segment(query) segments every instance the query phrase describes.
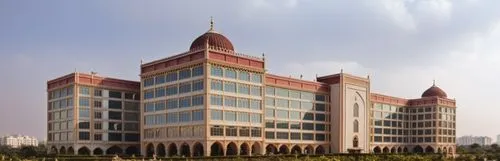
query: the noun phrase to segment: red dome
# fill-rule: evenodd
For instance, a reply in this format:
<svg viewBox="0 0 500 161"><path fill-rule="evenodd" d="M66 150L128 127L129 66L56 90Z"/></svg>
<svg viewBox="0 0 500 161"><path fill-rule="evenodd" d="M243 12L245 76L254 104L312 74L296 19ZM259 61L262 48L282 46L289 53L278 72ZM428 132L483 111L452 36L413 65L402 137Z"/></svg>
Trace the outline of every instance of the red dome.
<svg viewBox="0 0 500 161"><path fill-rule="evenodd" d="M436 96L442 98L447 98L447 94L441 89L438 87L434 85L433 86L426 90L422 95L422 97L432 97Z"/></svg>
<svg viewBox="0 0 500 161"><path fill-rule="evenodd" d="M217 48L221 48L229 50L234 51L234 48L231 42L224 36L212 30L209 30L209 31L195 39L192 43L190 47L190 50L202 48L204 48L207 41L209 46Z"/></svg>

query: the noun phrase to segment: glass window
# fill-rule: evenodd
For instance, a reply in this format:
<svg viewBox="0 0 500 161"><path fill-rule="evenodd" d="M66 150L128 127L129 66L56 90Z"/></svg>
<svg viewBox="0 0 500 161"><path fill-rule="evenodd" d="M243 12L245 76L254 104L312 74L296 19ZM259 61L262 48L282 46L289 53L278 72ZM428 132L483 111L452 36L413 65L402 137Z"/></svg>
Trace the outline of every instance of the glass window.
<svg viewBox="0 0 500 161"><path fill-rule="evenodd" d="M325 141L326 139L325 134L316 134L316 140L319 141Z"/></svg>
<svg viewBox="0 0 500 161"><path fill-rule="evenodd" d="M182 69L184 70L180 70L179 73L179 80L186 79L191 77L191 69Z"/></svg>
<svg viewBox="0 0 500 161"><path fill-rule="evenodd" d="M251 122L254 123L261 123L262 122L261 115L262 114L252 113L251 116Z"/></svg>
<svg viewBox="0 0 500 161"><path fill-rule="evenodd" d="M249 113L244 112L240 112L238 115L238 121L241 122L250 122L250 121L249 117L250 119Z"/></svg>
<svg viewBox="0 0 500 161"><path fill-rule="evenodd" d="M180 112L180 122L190 122L191 120L191 113L189 112Z"/></svg>
<svg viewBox="0 0 500 161"><path fill-rule="evenodd" d="M251 86L251 95L256 96L261 96L261 87L257 86Z"/></svg>
<svg viewBox="0 0 500 161"><path fill-rule="evenodd" d="M267 107L268 106L275 106L275 99L270 97L266 97L265 102Z"/></svg>
<svg viewBox="0 0 500 161"><path fill-rule="evenodd" d="M353 109L353 113L354 117L359 117L359 105L356 103L355 102Z"/></svg>
<svg viewBox="0 0 500 161"><path fill-rule="evenodd" d="M117 91L109 91L109 97L112 98L122 98L122 93Z"/></svg>
<svg viewBox="0 0 500 161"><path fill-rule="evenodd" d="M204 87L203 86L204 82L203 84L203 80L197 80L199 81L194 81L193 84L193 91L196 91L203 90Z"/></svg>
<svg viewBox="0 0 500 161"><path fill-rule="evenodd" d="M301 134L299 133L290 133L290 139L293 140L301 140Z"/></svg>
<svg viewBox="0 0 500 161"><path fill-rule="evenodd" d="M313 93L307 92L301 92L301 99L310 100L314 100L315 95Z"/></svg>
<svg viewBox="0 0 500 161"><path fill-rule="evenodd" d="M224 82L224 91L229 92L236 93L236 83L232 82Z"/></svg>
<svg viewBox="0 0 500 161"><path fill-rule="evenodd" d="M318 114L318 113L315 115L316 121L326 121L326 117L325 114Z"/></svg>
<svg viewBox="0 0 500 161"><path fill-rule="evenodd" d="M80 108L79 111L79 118L89 118L90 116L90 110L88 109Z"/></svg>
<svg viewBox="0 0 500 161"><path fill-rule="evenodd" d="M179 99L179 108L190 107L191 107L191 98L189 95L188 97L184 97Z"/></svg>
<svg viewBox="0 0 500 161"><path fill-rule="evenodd" d="M181 83L179 86L179 93L186 93L191 92L191 82L187 82L185 83Z"/></svg>
<svg viewBox="0 0 500 161"><path fill-rule="evenodd" d="M227 121L231 121L235 122L236 120L236 112L228 111L225 112L224 120Z"/></svg>
<svg viewBox="0 0 500 161"><path fill-rule="evenodd" d="M121 112L109 111L109 119L112 120L121 120L122 118L122 114Z"/></svg>
<svg viewBox="0 0 500 161"><path fill-rule="evenodd" d="M88 87L80 86L80 92L79 93L83 95L90 95L90 88ZM59 92L58 90L56 93Z"/></svg>
<svg viewBox="0 0 500 161"><path fill-rule="evenodd" d="M253 109L260 110L261 108L261 101L259 100L250 100L250 108Z"/></svg>
<svg viewBox="0 0 500 161"><path fill-rule="evenodd" d="M222 81L216 80L211 80L211 89L213 90L222 91L223 89Z"/></svg>
<svg viewBox="0 0 500 161"><path fill-rule="evenodd" d="M288 100L284 99L276 99L276 106L279 107L288 108L289 104L288 106Z"/></svg>
<svg viewBox="0 0 500 161"><path fill-rule="evenodd" d="M161 87L162 88L156 88L155 91L155 97L161 97L165 96L165 88Z"/></svg>
<svg viewBox="0 0 500 161"><path fill-rule="evenodd" d="M326 111L325 106L325 104L320 103L316 103L315 106L315 110L318 111Z"/></svg>
<svg viewBox="0 0 500 161"><path fill-rule="evenodd" d="M223 75L223 71L222 67L216 66L211 66L211 75L214 76L222 77Z"/></svg>
<svg viewBox="0 0 500 161"><path fill-rule="evenodd" d="M276 124L276 128L281 129L288 129L289 128L288 123L289 122L281 121L277 121Z"/></svg>
<svg viewBox="0 0 500 161"><path fill-rule="evenodd" d="M155 104L153 103L145 103L144 106L144 112L154 112L155 108Z"/></svg>
<svg viewBox="0 0 500 161"><path fill-rule="evenodd" d="M166 79L165 81L165 75L158 75L160 76L156 76L155 79L155 84L161 84L165 83Z"/></svg>
<svg viewBox="0 0 500 161"><path fill-rule="evenodd" d="M284 97L288 97L288 89L280 88L276 88L276 95L279 96Z"/></svg>
<svg viewBox="0 0 500 161"><path fill-rule="evenodd" d="M276 110L276 114L277 118L289 119L288 118L288 111L284 110Z"/></svg>
<svg viewBox="0 0 500 161"><path fill-rule="evenodd" d="M275 126L274 121L270 120L266 120L265 126L267 127L265 128L275 128Z"/></svg>
<svg viewBox="0 0 500 161"><path fill-rule="evenodd" d="M289 91L289 95L291 98L295 98L300 99L300 91L290 90Z"/></svg>
<svg viewBox="0 0 500 161"><path fill-rule="evenodd" d="M326 130L325 125L326 124L315 124L316 129L315 127L316 131L325 131Z"/></svg>
<svg viewBox="0 0 500 161"><path fill-rule="evenodd" d="M262 75L261 74L253 73L252 76L252 82L259 83L263 82L262 81Z"/></svg>
<svg viewBox="0 0 500 161"><path fill-rule="evenodd" d="M275 110L271 109L266 109L265 115L266 117L270 117L271 118L275 116L274 113Z"/></svg>
<svg viewBox="0 0 500 161"><path fill-rule="evenodd" d="M214 120L223 120L222 111L220 110L212 110L210 111L211 115L211 119Z"/></svg>
<svg viewBox="0 0 500 161"><path fill-rule="evenodd" d="M178 77L177 72L171 72L173 73L168 73L166 76L166 82L170 82L177 81Z"/></svg>
<svg viewBox="0 0 500 161"><path fill-rule="evenodd" d="M248 85L242 84L238 84L238 93L243 94L249 95L250 93L250 86Z"/></svg>
<svg viewBox="0 0 500 161"><path fill-rule="evenodd" d="M290 122L290 129L296 129L300 130L301 128L301 124L298 122Z"/></svg>
<svg viewBox="0 0 500 161"><path fill-rule="evenodd" d="M178 99L168 99L167 102L166 107L167 105L167 109L173 109L178 108Z"/></svg>
<svg viewBox="0 0 500 161"><path fill-rule="evenodd" d="M211 105L213 105L222 106L223 104L223 100L222 96L218 95L211 95L210 102L211 100Z"/></svg>
<svg viewBox="0 0 500 161"><path fill-rule="evenodd" d="M314 120L314 114L312 113L306 112L304 115L303 120Z"/></svg>
<svg viewBox="0 0 500 161"><path fill-rule="evenodd" d="M192 117L193 121L199 121L204 120L203 117L204 119L203 112L202 110L196 110L194 111L193 112L193 119Z"/></svg>
<svg viewBox="0 0 500 161"><path fill-rule="evenodd" d="M249 73L244 71L240 71L239 74L239 79L242 80L246 81L250 81L250 74Z"/></svg>
<svg viewBox="0 0 500 161"><path fill-rule="evenodd" d="M109 100L109 108L112 109L122 109L122 102L120 101Z"/></svg>
<svg viewBox="0 0 500 161"><path fill-rule="evenodd" d="M237 75L236 77L236 71L232 69L227 69L226 67L225 72L225 77L228 78L236 79Z"/></svg>
<svg viewBox="0 0 500 161"><path fill-rule="evenodd" d="M89 98L80 97L79 102L79 106L85 107L89 107L90 106L89 99Z"/></svg>
<svg viewBox="0 0 500 161"><path fill-rule="evenodd" d="M300 120L301 116L300 112L296 111L290 111L290 119L299 120Z"/></svg>
<svg viewBox="0 0 500 161"><path fill-rule="evenodd" d="M150 99L154 97L154 90L148 90L150 91L145 91L144 94L144 99Z"/></svg>
<svg viewBox="0 0 500 161"><path fill-rule="evenodd" d="M79 140L90 140L90 132L79 132Z"/></svg>
<svg viewBox="0 0 500 161"><path fill-rule="evenodd" d="M275 88L273 87L267 86L266 89L266 95L274 96L275 94Z"/></svg>
<svg viewBox="0 0 500 161"><path fill-rule="evenodd" d="M144 79L144 81L143 86L146 87L154 85L154 78L148 78Z"/></svg>
<svg viewBox="0 0 500 161"><path fill-rule="evenodd" d="M211 136L223 136L224 134L224 129L220 126L212 126L210 130L211 134Z"/></svg>
<svg viewBox="0 0 500 161"><path fill-rule="evenodd" d="M94 89L94 96L98 97L102 97L102 90L98 89Z"/></svg>
<svg viewBox="0 0 500 161"><path fill-rule="evenodd" d="M301 102L301 108L305 110L312 110L313 108L313 103L309 102Z"/></svg>
<svg viewBox="0 0 500 161"><path fill-rule="evenodd" d="M324 101L322 102L326 101L326 96L324 95L316 95L316 101Z"/></svg>
<svg viewBox="0 0 500 161"><path fill-rule="evenodd" d="M275 132L270 132L266 131L265 134L266 139L275 139Z"/></svg>
<svg viewBox="0 0 500 161"><path fill-rule="evenodd" d="M177 123L179 119L178 117L178 113L167 113L167 123Z"/></svg>
<svg viewBox="0 0 500 161"><path fill-rule="evenodd" d="M249 108L249 99L242 98L238 98L238 107L241 108Z"/></svg>
<svg viewBox="0 0 500 161"><path fill-rule="evenodd" d="M203 97L204 99L203 95L196 95L198 96L193 96L192 99L192 105L195 106L200 106L204 104L204 100Z"/></svg>
<svg viewBox="0 0 500 161"><path fill-rule="evenodd" d="M277 139L289 139L289 135L288 132L278 132L276 133Z"/></svg>
<svg viewBox="0 0 500 161"><path fill-rule="evenodd" d="M302 123L302 126L303 130L314 130L314 124L312 123Z"/></svg>
<svg viewBox="0 0 500 161"><path fill-rule="evenodd" d="M155 111L160 111L165 110L166 104L165 106L165 102L161 101L162 102L156 102L155 107Z"/></svg>
<svg viewBox="0 0 500 161"><path fill-rule="evenodd" d="M224 105L227 107L236 107L236 98L234 97L226 97L228 96L224 97Z"/></svg>
<svg viewBox="0 0 500 161"><path fill-rule="evenodd" d="M198 76L204 75L203 74L203 66L196 66L198 67L194 67L192 70L192 75L193 77Z"/></svg>
<svg viewBox="0 0 500 161"><path fill-rule="evenodd" d="M166 95L169 96L174 95L178 93L178 86L176 85L170 85L172 86L167 86L166 89Z"/></svg>
<svg viewBox="0 0 500 161"><path fill-rule="evenodd" d="M145 120L144 124L147 125L154 125L155 123L155 119L154 115L146 115L148 116L144 116L144 120Z"/></svg>
<svg viewBox="0 0 500 161"><path fill-rule="evenodd" d="M295 109L300 109L300 101L290 100L290 108Z"/></svg>

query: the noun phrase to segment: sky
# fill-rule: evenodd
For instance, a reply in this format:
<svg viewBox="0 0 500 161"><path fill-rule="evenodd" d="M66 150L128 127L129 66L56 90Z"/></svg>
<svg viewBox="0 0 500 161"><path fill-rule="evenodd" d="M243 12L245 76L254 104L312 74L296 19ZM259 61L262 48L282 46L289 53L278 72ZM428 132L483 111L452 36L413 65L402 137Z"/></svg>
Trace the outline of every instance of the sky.
<svg viewBox="0 0 500 161"><path fill-rule="evenodd" d="M449 98L457 100L457 136L468 135L495 136L500 133L500 108L496 102L499 98L500 84L498 80L500 76L500 0L378 0L300 0L164 1L155 0L145 1L114 0L104 1L97 0L77 1L52 0L42 1L18 0L10 1L0 1L0 76L0 134L19 134L35 136L41 139L46 138L46 81L75 71L82 72L96 71L101 75L139 81L139 67L141 60L147 62L187 51L192 41L209 29L210 16L214 17L215 29L230 39L238 52L256 56L266 55L267 68L270 73L295 77L304 75L304 79L313 80L317 76L339 73L342 68L344 72L364 77L370 75L372 92L405 98L418 98L436 79L436 85L446 91Z"/></svg>

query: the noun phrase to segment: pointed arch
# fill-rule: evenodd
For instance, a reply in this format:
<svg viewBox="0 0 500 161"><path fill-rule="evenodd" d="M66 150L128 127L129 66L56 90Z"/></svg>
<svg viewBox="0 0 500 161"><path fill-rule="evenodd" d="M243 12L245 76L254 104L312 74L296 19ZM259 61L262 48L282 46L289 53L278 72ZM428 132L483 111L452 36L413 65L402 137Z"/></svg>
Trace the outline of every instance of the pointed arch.
<svg viewBox="0 0 500 161"><path fill-rule="evenodd" d="M373 150L374 153L381 153L382 151L380 147L378 146L376 146Z"/></svg>
<svg viewBox="0 0 500 161"><path fill-rule="evenodd" d="M447 153L448 152L447 147L444 147L443 149L443 153Z"/></svg>
<svg viewBox="0 0 500 161"><path fill-rule="evenodd" d="M59 154L66 154L66 150L64 146L62 146L59 151Z"/></svg>
<svg viewBox="0 0 500 161"><path fill-rule="evenodd" d="M204 156L204 149L202 144L198 142L194 144L193 147L193 156L195 157L199 157Z"/></svg>
<svg viewBox="0 0 500 161"><path fill-rule="evenodd" d="M278 153L277 148L272 144L270 144L266 146L266 154L277 154Z"/></svg>
<svg viewBox="0 0 500 161"><path fill-rule="evenodd" d="M353 141L353 147L356 148L360 145L357 144L359 144L358 137L356 136L354 136Z"/></svg>
<svg viewBox="0 0 500 161"><path fill-rule="evenodd" d="M287 145L281 145L279 149L279 153L282 154L289 154L289 149Z"/></svg>
<svg viewBox="0 0 500 161"><path fill-rule="evenodd" d="M95 148L93 151L93 155L103 155L104 151L100 148Z"/></svg>
<svg viewBox="0 0 500 161"><path fill-rule="evenodd" d="M442 153L442 150L439 146L437 150L438 153Z"/></svg>
<svg viewBox="0 0 500 161"><path fill-rule="evenodd" d="M424 151L424 149L419 145L418 145L414 147L413 150L414 153L423 153Z"/></svg>
<svg viewBox="0 0 500 161"><path fill-rule="evenodd" d="M140 155L139 148L136 146L130 146L126 148L125 153L125 154L130 156L135 155L137 156Z"/></svg>
<svg viewBox="0 0 500 161"><path fill-rule="evenodd" d="M113 154L123 154L123 150L119 147L115 145L111 147L106 150L106 154L108 155L111 154L115 155Z"/></svg>
<svg viewBox="0 0 500 161"><path fill-rule="evenodd" d="M323 146L321 145L320 145L316 148L315 153L316 154L325 154L325 150Z"/></svg>
<svg viewBox="0 0 500 161"><path fill-rule="evenodd" d="M448 153L452 154L453 152L453 148L451 147L448 148Z"/></svg>
<svg viewBox="0 0 500 161"><path fill-rule="evenodd" d="M397 150L398 153L402 153L402 148L400 147L398 147Z"/></svg>
<svg viewBox="0 0 500 161"><path fill-rule="evenodd" d="M152 157L155 152L155 149L153 144L152 143L148 143L150 144L147 144L146 149L146 156L148 157Z"/></svg>
<svg viewBox="0 0 500 161"><path fill-rule="evenodd" d="M240 145L240 151L239 155L249 155L250 153L249 145L246 143L244 143Z"/></svg>
<svg viewBox="0 0 500 161"><path fill-rule="evenodd" d="M296 145L294 146L293 146L291 150L291 154L302 154L302 148L301 150L300 146Z"/></svg>
<svg viewBox="0 0 500 161"><path fill-rule="evenodd" d="M224 154L224 152L222 144L219 142L215 142L210 146L211 152L211 154L209 155L214 156L223 156Z"/></svg>
<svg viewBox="0 0 500 161"><path fill-rule="evenodd" d="M166 154L170 157L173 156L177 156L178 154L177 145L174 143L170 143L167 149L168 150L168 154Z"/></svg>
<svg viewBox="0 0 500 161"><path fill-rule="evenodd" d="M67 152L67 154L74 155L75 153L73 147L68 147Z"/></svg>
<svg viewBox="0 0 500 161"><path fill-rule="evenodd" d="M90 149L88 149L88 148L84 146L85 147L80 147L82 148L78 149L78 155L90 155Z"/></svg>
<svg viewBox="0 0 500 161"><path fill-rule="evenodd" d="M180 148L181 152L181 156L190 157L191 157L190 147L189 144L185 143L183 143Z"/></svg>
<svg viewBox="0 0 500 161"><path fill-rule="evenodd" d="M156 155L160 157L165 157L166 155L166 150L164 149L166 149L164 144L163 143L159 143L156 147Z"/></svg>
<svg viewBox="0 0 500 161"><path fill-rule="evenodd" d="M52 146L50 150L50 153L53 154L58 154L58 148L57 150L56 146Z"/></svg>
<svg viewBox="0 0 500 161"><path fill-rule="evenodd" d="M394 147L391 148L391 153L396 153L396 148Z"/></svg>
<svg viewBox="0 0 500 161"><path fill-rule="evenodd" d="M230 156L239 155L237 154L238 150L236 144L233 142L231 142L227 145L226 150L226 156Z"/></svg>
<svg viewBox="0 0 500 161"><path fill-rule="evenodd" d="M390 151L391 150L387 147L384 147L382 151L384 152L382 153L389 153Z"/></svg>
<svg viewBox="0 0 500 161"><path fill-rule="evenodd" d="M355 103L353 106L353 117L359 117L359 107L358 103Z"/></svg>
<svg viewBox="0 0 500 161"><path fill-rule="evenodd" d="M408 153L408 148L406 147L404 147L403 150L404 153Z"/></svg>
<svg viewBox="0 0 500 161"><path fill-rule="evenodd" d="M314 147L312 145L308 145L304 150L304 154L314 154Z"/></svg>
<svg viewBox="0 0 500 161"><path fill-rule="evenodd" d="M261 148L260 143L256 142L252 145L252 153L251 151L252 155L260 155L261 153Z"/></svg>
<svg viewBox="0 0 500 161"><path fill-rule="evenodd" d="M426 153L434 153L434 148L430 146L427 146L425 150Z"/></svg>

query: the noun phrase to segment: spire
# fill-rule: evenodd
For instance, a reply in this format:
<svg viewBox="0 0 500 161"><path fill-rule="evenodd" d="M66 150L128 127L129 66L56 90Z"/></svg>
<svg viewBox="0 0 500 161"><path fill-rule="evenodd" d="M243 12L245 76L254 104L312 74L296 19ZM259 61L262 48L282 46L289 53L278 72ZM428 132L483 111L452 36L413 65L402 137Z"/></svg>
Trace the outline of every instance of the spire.
<svg viewBox="0 0 500 161"><path fill-rule="evenodd" d="M435 79L433 79L433 86L437 86L435 84Z"/></svg>
<svg viewBox="0 0 500 161"><path fill-rule="evenodd" d="M208 31L213 31L214 29L214 21L212 15L210 18L210 30Z"/></svg>

